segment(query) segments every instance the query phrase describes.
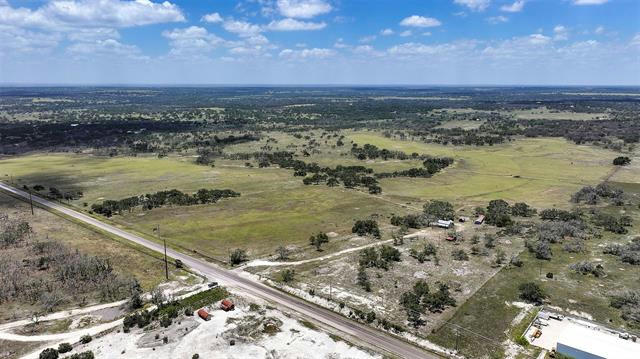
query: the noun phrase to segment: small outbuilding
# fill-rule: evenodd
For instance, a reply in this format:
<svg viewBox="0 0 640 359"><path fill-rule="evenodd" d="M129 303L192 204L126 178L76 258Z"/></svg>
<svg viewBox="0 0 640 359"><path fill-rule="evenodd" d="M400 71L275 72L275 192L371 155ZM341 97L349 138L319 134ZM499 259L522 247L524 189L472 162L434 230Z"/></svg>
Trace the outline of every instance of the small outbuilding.
<svg viewBox="0 0 640 359"><path fill-rule="evenodd" d="M225 311L227 311L234 310L235 306L234 306L233 302L228 299L223 299L220 304L220 308Z"/></svg>
<svg viewBox="0 0 640 359"><path fill-rule="evenodd" d="M483 223L485 219L485 215L479 215L474 222L474 224L479 225Z"/></svg>

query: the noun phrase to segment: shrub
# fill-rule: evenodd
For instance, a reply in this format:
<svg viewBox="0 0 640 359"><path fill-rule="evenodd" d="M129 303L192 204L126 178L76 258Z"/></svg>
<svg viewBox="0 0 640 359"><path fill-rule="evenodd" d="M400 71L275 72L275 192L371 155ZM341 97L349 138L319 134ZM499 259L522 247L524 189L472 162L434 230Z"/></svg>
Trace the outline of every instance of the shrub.
<svg viewBox="0 0 640 359"><path fill-rule="evenodd" d="M230 261L231 265L237 265L248 260L248 258L246 250L242 249L236 249L231 252L230 257Z"/></svg>
<svg viewBox="0 0 640 359"><path fill-rule="evenodd" d="M467 254L464 250L460 249L458 250L454 250L452 253L452 255L453 259L461 261L467 261L469 258Z"/></svg>
<svg viewBox="0 0 640 359"><path fill-rule="evenodd" d="M287 283L291 282L294 280L295 274L295 270L290 269L286 269L281 272L280 271L280 275L282 282Z"/></svg>
<svg viewBox="0 0 640 359"><path fill-rule="evenodd" d="M85 344L86 344L92 341L92 336L90 335L85 335L81 337L80 342L80 343Z"/></svg>
<svg viewBox="0 0 640 359"><path fill-rule="evenodd" d="M518 257L512 257L510 261L510 264L517 267L522 267L523 265L523 261Z"/></svg>
<svg viewBox="0 0 640 359"><path fill-rule="evenodd" d="M631 160L629 157L625 156L620 156L618 157L617 157L613 160L613 164L617 166L624 166L628 165L631 161Z"/></svg>
<svg viewBox="0 0 640 359"><path fill-rule="evenodd" d="M528 282L526 283L522 283L518 288L520 292L520 298L528 302L536 304L542 304L542 302L546 296L543 290L536 283L532 282Z"/></svg>
<svg viewBox="0 0 640 359"><path fill-rule="evenodd" d="M584 275L591 274L597 277L601 277L605 276L604 268L599 264L592 263L592 262L583 261L570 265L570 269L576 272Z"/></svg>
<svg viewBox="0 0 640 359"><path fill-rule="evenodd" d="M40 359L57 359L59 356L58 352L56 349L52 348L46 348L40 353L39 358Z"/></svg>
<svg viewBox="0 0 640 359"><path fill-rule="evenodd" d="M371 235L376 238L380 238L381 234L377 222L374 220L357 220L352 228L352 233L356 233L361 236Z"/></svg>
<svg viewBox="0 0 640 359"><path fill-rule="evenodd" d="M58 352L61 353L66 353L72 350L73 348L71 344L69 343L61 343L60 345L59 343Z"/></svg>
<svg viewBox="0 0 640 359"><path fill-rule="evenodd" d="M78 353L74 354L64 359L94 359L95 357L92 351L84 351L86 352Z"/></svg>

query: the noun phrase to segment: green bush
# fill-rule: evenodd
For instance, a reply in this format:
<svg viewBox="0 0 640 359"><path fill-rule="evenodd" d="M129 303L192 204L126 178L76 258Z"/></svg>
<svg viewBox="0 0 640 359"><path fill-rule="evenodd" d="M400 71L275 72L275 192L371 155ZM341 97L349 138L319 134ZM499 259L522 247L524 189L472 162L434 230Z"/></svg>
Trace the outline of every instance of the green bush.
<svg viewBox="0 0 640 359"><path fill-rule="evenodd" d="M53 348L46 348L40 353L39 358L40 359L57 359L59 355L57 350Z"/></svg>
<svg viewBox="0 0 640 359"><path fill-rule="evenodd" d="M91 335L85 335L81 337L80 342L80 343L85 344L86 344L92 341L92 339Z"/></svg>
<svg viewBox="0 0 640 359"><path fill-rule="evenodd" d="M71 344L69 343L61 343L60 345L59 343L58 352L61 353L65 353L70 352L73 348Z"/></svg>
<svg viewBox="0 0 640 359"><path fill-rule="evenodd" d="M85 352L74 354L64 359L94 359L95 357L92 351L87 351Z"/></svg>

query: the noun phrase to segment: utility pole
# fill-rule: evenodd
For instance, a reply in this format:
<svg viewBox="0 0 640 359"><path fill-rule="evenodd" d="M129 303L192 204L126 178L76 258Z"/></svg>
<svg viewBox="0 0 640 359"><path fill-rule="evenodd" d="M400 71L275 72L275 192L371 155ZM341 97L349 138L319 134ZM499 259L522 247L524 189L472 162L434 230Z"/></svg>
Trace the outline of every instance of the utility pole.
<svg viewBox="0 0 640 359"><path fill-rule="evenodd" d="M166 280L169 280L168 267L167 252L166 243L166 239L163 238L164 248L164 252L165 268Z"/></svg>
<svg viewBox="0 0 640 359"><path fill-rule="evenodd" d="M164 251L165 271L166 280L168 281L169 279L168 268L167 249L166 244L166 240L165 238L161 238L163 239ZM156 232L156 235L159 236L159 223L154 229L154 232Z"/></svg>
<svg viewBox="0 0 640 359"><path fill-rule="evenodd" d="M459 331L456 329L454 329L455 335L456 335L455 342L455 351L457 354L458 350L459 336Z"/></svg>
<svg viewBox="0 0 640 359"><path fill-rule="evenodd" d="M32 193L31 189L29 189L29 196L31 211L33 217L34 214L34 210L33 206Z"/></svg>

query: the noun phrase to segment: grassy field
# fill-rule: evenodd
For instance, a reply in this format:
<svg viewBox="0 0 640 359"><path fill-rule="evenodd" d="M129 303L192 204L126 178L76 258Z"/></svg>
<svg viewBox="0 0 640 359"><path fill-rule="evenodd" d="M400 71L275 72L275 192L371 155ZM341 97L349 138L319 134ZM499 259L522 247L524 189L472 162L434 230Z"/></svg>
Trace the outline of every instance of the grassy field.
<svg viewBox="0 0 640 359"><path fill-rule="evenodd" d="M485 205L490 199L501 198L511 201L524 201L538 207L567 206L570 195L583 185L596 184L612 172L611 159L616 156L613 152L589 146L578 146L560 139L525 139L502 145L489 147L456 147L390 139L375 132L347 132L343 147L335 147L337 137L320 138L321 131L309 133L320 145L320 151L303 160L327 166L346 165L364 165L380 172L406 169L421 166L420 161L359 161L348 153L353 141L359 144L370 143L385 148L438 156L452 156L457 160L453 166L429 179L396 178L381 180L383 196L372 196L360 191L322 186L305 186L287 169L244 167L244 161L217 160L215 168L195 165L193 156L173 156L160 159L148 156L107 158L81 154L38 154L0 160L0 175L19 184L53 186L63 191L81 190L85 197L70 203L79 208L106 199L115 199L173 188L188 192L203 188L229 188L242 193L242 197L225 200L213 205L153 209L114 217L113 221L150 235L154 227L160 224L162 236L183 247L194 248L213 257L226 258L229 249L240 247L251 249L253 257L269 254L279 245L305 246L309 236L318 231L348 234L354 220L374 214L385 216L409 211L402 206L408 203L417 208L430 199L446 199L461 205ZM302 152L309 140L278 132L270 132L263 140L226 147L225 152L255 152L268 145L271 150L288 150Z"/></svg>
<svg viewBox="0 0 640 359"><path fill-rule="evenodd" d="M241 161L219 161L215 168L195 165L191 157L158 159L154 157L120 158L100 158L84 155L55 154L19 157L2 161L0 173L11 174L18 184L54 186L63 191L82 190L85 197L70 203L82 209L84 201L90 204L106 199L114 199L161 190L176 188L186 192L204 188L230 188L241 193L241 197L221 201L217 204L186 207L160 208L149 211L139 211L113 218L116 222L150 235L156 224L160 226L162 236L175 243L198 250L211 256L225 258L230 249L241 247L250 249L254 255L270 254L279 245L307 245L309 235L321 231L348 234L355 219L363 218L375 213L387 216L403 209L399 206L354 190L321 186L306 186L288 170L275 168L246 168Z"/></svg>
<svg viewBox="0 0 640 359"><path fill-rule="evenodd" d="M584 185L598 183L614 170L611 160L617 156L614 152L590 146L579 146L561 139L522 139L511 143L493 146L475 147L469 146L459 147L391 139L373 132L358 132L348 136L360 145L368 143L383 148L441 156L452 156L456 161L454 165L429 179L415 179L405 178L387 179L380 181L385 195L398 200L426 200L435 198L466 204L483 204L493 199L501 198L510 201L524 201L537 207L568 207L570 195Z"/></svg>

